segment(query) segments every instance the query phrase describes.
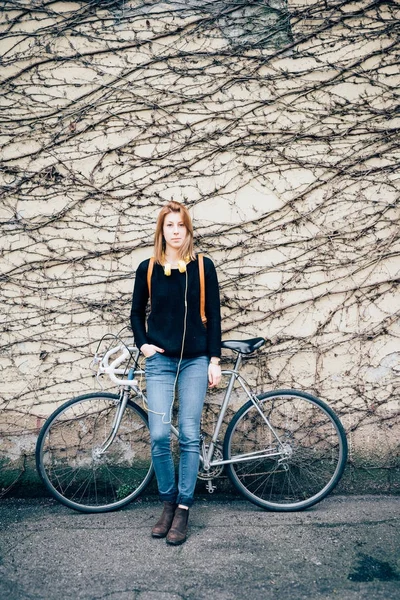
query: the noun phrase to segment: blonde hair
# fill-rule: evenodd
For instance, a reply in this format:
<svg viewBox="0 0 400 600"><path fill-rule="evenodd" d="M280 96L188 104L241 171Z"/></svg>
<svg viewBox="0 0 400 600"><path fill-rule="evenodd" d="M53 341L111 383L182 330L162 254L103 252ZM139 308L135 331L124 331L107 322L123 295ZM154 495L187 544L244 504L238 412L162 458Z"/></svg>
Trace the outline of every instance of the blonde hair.
<svg viewBox="0 0 400 600"><path fill-rule="evenodd" d="M164 221L166 216L171 213L180 213L182 221L186 228L187 232L186 237L179 252L180 259L184 259L188 256L191 261L195 259L193 239L193 227L191 218L187 208L178 202L174 201L169 201L161 210L158 216L154 238L154 254L155 262L162 265L163 256L166 246L163 231Z"/></svg>

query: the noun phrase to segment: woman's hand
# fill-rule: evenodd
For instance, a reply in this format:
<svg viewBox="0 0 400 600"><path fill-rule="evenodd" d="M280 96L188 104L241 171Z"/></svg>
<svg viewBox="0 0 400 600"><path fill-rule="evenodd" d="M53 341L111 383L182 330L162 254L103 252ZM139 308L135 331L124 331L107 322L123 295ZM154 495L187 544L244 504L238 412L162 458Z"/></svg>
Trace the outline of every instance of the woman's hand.
<svg viewBox="0 0 400 600"><path fill-rule="evenodd" d="M164 349L158 347L152 344L143 344L140 349L146 358L148 358L152 356L157 352L163 353Z"/></svg>
<svg viewBox="0 0 400 600"><path fill-rule="evenodd" d="M211 388L215 387L220 383L221 377L221 366L216 364L210 363L208 368L208 372L209 386Z"/></svg>

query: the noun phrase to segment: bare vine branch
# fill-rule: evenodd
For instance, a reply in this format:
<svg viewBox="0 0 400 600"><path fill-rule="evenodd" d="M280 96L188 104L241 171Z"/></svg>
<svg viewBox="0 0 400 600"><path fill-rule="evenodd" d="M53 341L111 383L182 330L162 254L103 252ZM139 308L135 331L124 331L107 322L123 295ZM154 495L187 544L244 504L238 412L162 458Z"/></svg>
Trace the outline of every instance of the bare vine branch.
<svg viewBox="0 0 400 600"><path fill-rule="evenodd" d="M127 324L135 266L151 252L154 218L162 202L173 197L190 205L195 221L198 246L214 258L220 275L225 337L263 335L270 340L266 351L257 358L258 373L248 370L261 387L296 387L310 390L329 400L344 416L357 454L369 460L369 448L380 446L383 454L374 463L394 467L397 459L393 430L398 423L398 353L399 215L399 3L391 0L289 2L285 0L185 1L96 0L68 2L5 0L0 27L2 37L0 123L2 306L1 366L5 381L1 401L5 456L21 452L13 437L36 431L42 415L67 396L94 387L86 366L96 340L107 331L116 331ZM364 442L375 431L375 442Z"/></svg>

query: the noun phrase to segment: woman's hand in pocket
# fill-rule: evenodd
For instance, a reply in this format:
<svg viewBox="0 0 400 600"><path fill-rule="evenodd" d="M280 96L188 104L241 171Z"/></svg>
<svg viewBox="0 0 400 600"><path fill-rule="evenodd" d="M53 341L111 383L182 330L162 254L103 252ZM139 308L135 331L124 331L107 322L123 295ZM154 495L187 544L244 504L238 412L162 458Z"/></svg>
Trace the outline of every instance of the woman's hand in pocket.
<svg viewBox="0 0 400 600"><path fill-rule="evenodd" d="M143 344L140 349L146 358L150 358L152 356L157 352L162 353L164 352L164 349L158 347L152 344Z"/></svg>

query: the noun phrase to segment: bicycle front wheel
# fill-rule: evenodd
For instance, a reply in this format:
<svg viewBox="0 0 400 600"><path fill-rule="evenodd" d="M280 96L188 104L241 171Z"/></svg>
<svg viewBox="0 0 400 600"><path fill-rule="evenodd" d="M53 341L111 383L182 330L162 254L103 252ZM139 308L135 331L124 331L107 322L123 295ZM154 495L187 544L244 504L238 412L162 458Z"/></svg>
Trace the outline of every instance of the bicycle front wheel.
<svg viewBox="0 0 400 600"><path fill-rule="evenodd" d="M128 401L119 429L111 445L104 452L102 447L110 435L119 403L119 396L107 393L96 393L76 397L58 408L47 420L43 426L38 439L36 449L36 463L39 474L50 493L58 500L69 507L82 512L104 512L120 508L136 498L148 485L153 475L151 456L150 438L146 413L132 401Z"/></svg>
<svg viewBox="0 0 400 600"><path fill-rule="evenodd" d="M347 440L342 424L331 408L321 400L307 393L293 390L279 390L258 395L258 408L250 401L240 408L229 425L224 441L224 459L234 461L227 465L227 472L233 484L245 497L257 505L269 510L278 511L295 511L307 508L317 503L329 494L340 480L347 460Z"/></svg>

